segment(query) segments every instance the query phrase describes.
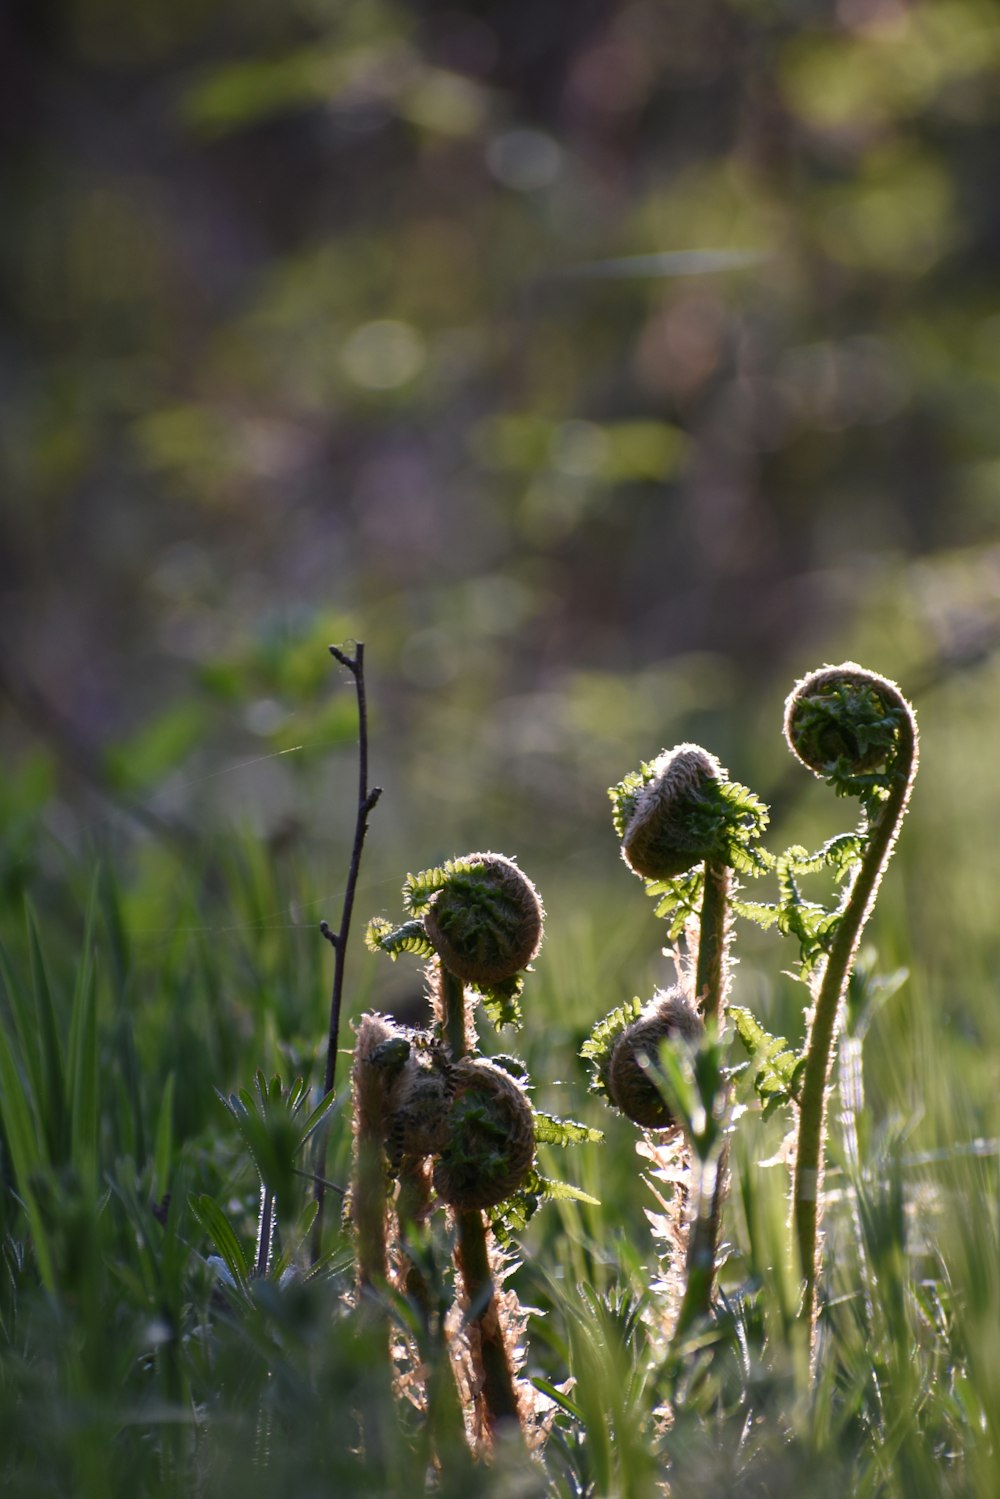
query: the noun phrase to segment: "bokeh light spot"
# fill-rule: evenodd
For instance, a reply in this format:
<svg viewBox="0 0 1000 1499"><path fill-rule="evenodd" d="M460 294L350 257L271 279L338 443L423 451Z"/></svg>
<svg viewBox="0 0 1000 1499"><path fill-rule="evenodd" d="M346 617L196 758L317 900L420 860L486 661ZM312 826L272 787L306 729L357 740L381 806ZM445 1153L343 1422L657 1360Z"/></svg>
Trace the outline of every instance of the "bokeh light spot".
<svg viewBox="0 0 1000 1499"><path fill-rule="evenodd" d="M380 319L361 325L349 336L341 351L341 363L348 377L353 383L366 389L381 391L393 390L406 385L420 373L426 361L426 347L420 332L408 323L390 319Z"/></svg>

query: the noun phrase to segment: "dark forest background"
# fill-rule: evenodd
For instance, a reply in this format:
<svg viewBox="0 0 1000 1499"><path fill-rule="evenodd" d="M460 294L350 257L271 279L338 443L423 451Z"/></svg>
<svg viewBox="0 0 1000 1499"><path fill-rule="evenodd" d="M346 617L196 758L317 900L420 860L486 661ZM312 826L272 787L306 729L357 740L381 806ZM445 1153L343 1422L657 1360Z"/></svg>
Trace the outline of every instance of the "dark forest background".
<svg viewBox="0 0 1000 1499"><path fill-rule="evenodd" d="M624 889L603 788L665 745L696 738L782 810L791 794L777 726L793 678L825 659L860 658L914 693L926 735L904 900L916 933L936 932L924 956L956 1008L955 954L993 963L999 795L991 752L1000 724L995 647L1000 637L1000 9L985 0L578 0L452 4L319 0L27 0L5 6L0 23L2 325L0 329L0 740L5 892L43 885L67 853L123 844L136 862L131 898L169 925L180 851L235 822L304 874L303 928L340 889L353 813L355 703L325 645L354 638L367 642L374 770L387 791L373 821L364 910L393 906L401 873L469 847L499 847L566 887Z"/></svg>

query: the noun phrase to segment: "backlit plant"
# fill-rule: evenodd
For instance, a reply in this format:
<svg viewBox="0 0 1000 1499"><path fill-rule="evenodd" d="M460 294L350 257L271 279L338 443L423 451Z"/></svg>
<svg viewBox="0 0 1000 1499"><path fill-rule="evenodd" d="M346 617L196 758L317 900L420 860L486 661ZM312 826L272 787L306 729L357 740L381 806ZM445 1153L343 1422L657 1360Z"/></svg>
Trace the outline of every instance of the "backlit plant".
<svg viewBox="0 0 1000 1499"><path fill-rule="evenodd" d="M684 1186L674 1192L674 1207L689 1227L674 1238L688 1246L685 1283L676 1325L679 1334L710 1309L716 1272L727 1154L725 1117L732 1090L713 1033L700 1038L703 1021L714 1031L730 1016L754 1064L756 1090L766 1111L785 1104L794 1112L792 1235L802 1282L802 1314L815 1358L827 1097L843 1003L863 932L908 803L917 764L917 730L912 710L894 683L851 662L812 673L798 683L785 704L785 736L794 755L840 795L859 799L863 818L856 831L830 839L816 854L794 845L775 857L759 843L769 815L754 794L728 780L713 756L696 745L680 745L624 779L610 791L624 860L645 882L674 943L686 938L687 954L675 954L682 985L644 1005L636 998L600 1021L583 1050L594 1070L593 1088L652 1135L643 1150L663 1176L678 1178L663 1143L671 1140L701 1165L691 1204ZM769 1034L747 1007L728 1004L730 911L797 941L799 972L812 994L802 1053ZM824 869L832 872L843 891L830 905L804 899L799 880ZM735 875L776 875L779 896L772 902L747 901L737 892Z"/></svg>
<svg viewBox="0 0 1000 1499"><path fill-rule="evenodd" d="M397 928L382 917L368 923L368 946L394 957L406 951L427 959L433 1018L428 1032L408 1031L382 1016L367 1015L360 1021L353 1073L357 1140L352 1212L358 1239L359 1284L363 1290L394 1283L426 1303L431 1289L422 1283L410 1247L439 1203L447 1209L459 1287L460 1323L448 1339L469 1435L475 1449L488 1449L501 1428L519 1426L533 1445L537 1439L533 1391L518 1375L524 1318L514 1294L502 1286L510 1266L509 1239L546 1196L586 1198L573 1187L543 1179L535 1164L536 1141L558 1144L601 1138L599 1132L533 1110L525 1070L513 1057L489 1059L480 1053L474 1015L479 1006L496 1027L520 1024L524 971L540 948L544 915L536 889L511 859L489 852L473 853L408 878L402 890L408 919ZM439 1365L448 1331L443 1328L438 1343Z"/></svg>
<svg viewBox="0 0 1000 1499"><path fill-rule="evenodd" d="M755 877L771 866L758 841L769 820L766 807L748 788L730 780L714 756L694 744L682 744L658 756L609 790L623 858L657 901L656 914L666 919L681 983L645 1004L636 998L613 1011L597 1024L582 1052L593 1068L593 1089L644 1130L657 1132L644 1148L660 1175L675 1177L695 1159L698 1167L692 1183L674 1192L680 1219L672 1231L676 1245L686 1245L687 1269L676 1322L679 1332L711 1308L727 1172L725 1123L730 1089L720 1067L716 1035L725 1018L729 983L730 904L735 871ZM663 1072L686 1063L702 1094L698 1123L680 1104L687 1091L678 1072L672 1082Z"/></svg>
<svg viewBox="0 0 1000 1499"><path fill-rule="evenodd" d="M785 733L796 756L840 795L859 799L861 823L817 850L764 848L768 809L707 751L689 743L661 753L610 791L623 859L655 900L677 972L647 999L624 998L584 1043L595 1095L638 1127L661 1262L652 1281L622 1187L628 1180L609 1151L591 1158L605 1203L542 1174L539 1147L600 1139L600 1131L540 1112L523 1062L494 1052L489 1030L532 1021L531 968L544 935L541 900L512 858L476 852L406 878L402 922L376 917L367 930L371 949L425 962L432 1018L417 1029L374 1011L356 1022L349 1098L334 1085L347 938L366 819L375 802L361 754L354 844L339 930L323 929L336 954L324 1089L258 1072L252 1088L220 1095L234 1130L193 1168L177 1166L171 1074L152 1130L140 1106L106 1130L107 1098L133 1065L118 1042L140 1011L95 998L94 905L73 1004L53 1005L35 927L28 923L32 999L0 949L0 974L15 1028L0 1023L0 1117L9 1179L0 1299L4 1335L15 1337L29 1285L71 1317L73 1296L92 1286L86 1336L59 1337L59 1356L108 1372L116 1366L103 1314L126 1289L144 1308L122 1364L141 1373L135 1444L162 1441L164 1480L189 1493L238 1462L266 1488L303 1458L297 1487L386 1494L431 1486L441 1494L689 1492L805 1492L843 1438L872 1495L901 1499L929 1454L947 1453L948 1492L965 1492L962 1453L990 1453L992 1400L966 1406L987 1301L962 1303L966 1285L999 1286L983 1213L989 1182L970 1176L960 1197L985 1246L979 1271L957 1277L906 1238L920 1205L886 1128L862 1113L861 1042L874 1009L902 980L879 974L857 951L909 798L918 751L913 713L892 683L851 663L808 675L788 698ZM802 1044L769 1034L738 991L731 948L742 918L790 939L809 995ZM561 992L553 964L544 1001L565 1036L623 959L612 943ZM107 1435L119 1449L132 1440L116 1404L114 1421L85 1441L86 1472L105 1474ZM843 1171L834 1194L824 1184L830 1087L839 1048L840 1103L829 1156ZM144 1267L113 1278L97 1247L123 1233ZM541 1312L527 1367L526 1313L513 1291L512 1270ZM279 1056L306 1074L314 1046L281 1039ZM334 654L354 677L364 727L362 649ZM274 1046L273 1011L266 1011L252 1043L264 1055ZM36 1381L33 1329L14 1379ZM783 1147L761 1129L774 1112L790 1119ZM168 984L168 1016L157 1045L184 1023ZM814 873L837 887L825 901L806 896ZM762 875L772 899L752 900L740 883ZM249 1155L260 1195L234 1187ZM521 1233L545 1198L558 1201L522 1242ZM918 1436L891 1484L907 1423ZM340 1199L342 1214L321 1222L324 1191ZM216 1251L199 1255L192 1218ZM790 1232L781 1163L792 1176ZM200 1065L201 1043L184 1051L186 1069ZM974 1139L971 1164L996 1143Z"/></svg>
<svg viewBox="0 0 1000 1499"><path fill-rule="evenodd" d="M810 978L813 1000L799 1086L793 1197L794 1224L804 1288L804 1309L813 1348L819 1267L827 1091L844 1000L864 927L870 915L908 803L918 762L918 736L914 712L893 682L851 663L814 672L798 683L786 702L785 735L793 754L840 795L858 798L863 818L855 833L828 843L814 859L798 859L799 869L827 863L844 883L843 897L829 913L809 912L791 897L791 878L783 915L787 924L790 909L797 908L803 969Z"/></svg>

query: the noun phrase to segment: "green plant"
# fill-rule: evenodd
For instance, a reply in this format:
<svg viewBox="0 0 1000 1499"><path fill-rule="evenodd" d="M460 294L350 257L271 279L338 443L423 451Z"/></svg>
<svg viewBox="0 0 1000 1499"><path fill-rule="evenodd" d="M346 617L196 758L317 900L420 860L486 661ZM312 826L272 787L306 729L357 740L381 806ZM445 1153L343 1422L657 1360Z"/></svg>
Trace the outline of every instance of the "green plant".
<svg viewBox="0 0 1000 1499"><path fill-rule="evenodd" d="M543 911L536 889L511 859L492 853L473 853L408 878L402 891L409 919L396 929L382 917L369 922L368 945L395 957L407 950L429 959L433 1022L430 1033L405 1032L380 1016L365 1016L360 1023L354 1069L357 1126L355 1196L359 1273L371 1281L370 1264L384 1277L390 1255L385 1215L386 1183L397 1174L396 1235L406 1260L414 1228L425 1223L434 1205L429 1187L449 1210L464 1335L457 1376L466 1398L469 1432L475 1446L489 1448L500 1429L516 1424L531 1438L534 1406L529 1387L517 1378L517 1341L524 1322L515 1296L500 1289L507 1270L501 1246L513 1228L524 1225L544 1195L586 1195L541 1177L535 1166L536 1140L564 1144L574 1139L600 1139L598 1132L535 1113L529 1100L527 1074L512 1057L490 1060L480 1055L473 1013L479 1001L494 1025L520 1024L524 969L538 951L543 935ZM402 1278L415 1288L411 1266Z"/></svg>
<svg viewBox="0 0 1000 1499"><path fill-rule="evenodd" d="M815 1355L827 1094L842 1007L861 938L909 800L917 763L917 730L912 711L894 683L851 662L812 673L796 685L785 704L785 736L795 756L840 795L859 798L864 816L856 832L832 839L815 855L795 845L775 857L758 842L769 818L765 808L747 788L728 782L714 757L693 744L679 745L610 789L624 860L645 882L674 942L685 936L694 961L677 961L709 1026L727 1020L729 909L798 940L800 971L813 997L802 1054L768 1034L746 1006L732 1006L732 1020L754 1063L757 1092L768 1110L787 1103L797 1113L793 1179L793 1223L810 1347ZM676 1322L678 1336L711 1308L728 1153L724 1118L732 1098L731 1076L711 1035L699 1046L689 1000L680 989L643 1007L637 999L600 1021L583 1051L594 1068L594 1088L646 1130L680 1130L698 1165L698 1187L674 1194L688 1221L686 1282ZM758 875L771 870L777 875L779 899L771 904L743 900L733 883L735 873ZM799 883L802 875L831 869L844 891L831 906L803 899Z"/></svg>
<svg viewBox="0 0 1000 1499"><path fill-rule="evenodd" d="M548 1150L598 1133L541 1111L529 1076L546 1086L578 1043L583 997L608 992L634 957L638 927L624 911L593 922L585 888L573 892L574 922L554 924L536 973L506 970L497 956L505 927L542 930L537 899L511 859L477 853L407 879L403 923L372 922L371 945L427 960L435 1018L420 1030L372 1012L356 1022L351 1109L322 1094L321 994L303 998L304 967L260 919L289 900L285 873L250 843L228 842L207 887L169 871L177 905L167 939L143 949L144 908L107 867L90 881L87 921L61 925L58 912L6 924L0 982L0 1480L5 1492L177 1495L232 1485L248 1496L289 1488L377 1495L424 1487L455 1496L628 1494L855 1493L877 1499L948 1499L996 1492L998 1400L991 1336L1000 1302L996 1247L1000 1207L995 1112L979 1052L940 1019L937 987L915 970L903 1012L883 1003L904 982L856 947L893 839L884 812L902 808L908 714L873 674L845 666L846 683L825 675L789 717L793 736L816 740L835 788L861 796L863 824L812 854L795 846L773 856L760 845L763 811L747 791L700 773L688 811L702 822L701 865L650 883L678 958L678 984L617 1006L585 1045L597 1097L636 1117L648 1196L643 1211L627 1149L580 1154L581 1189L549 1179ZM704 915L706 850L727 865L727 910L792 938L813 1009L805 1045L770 1034L742 993L728 994L731 932L725 922L719 1018L698 1015L698 917ZM798 1222L789 1245L786 1173L802 1130L819 1001L848 926L853 930L830 1044L819 1158L825 1170L811 1312L801 1298ZM330 1191L347 1189L344 1219L330 1219L318 1261L308 1249L316 1211L308 1146L329 1125ZM510 1024L525 1011L519 1058L495 1054L486 1021ZM757 904L736 885L747 866L771 874L777 896ZM890 906L878 937L912 947L904 908ZM249 1049L264 1063L248 1090L234 1085ZM993 993L984 982L972 1014L987 1034ZM811 877L837 884L834 899L807 899ZM870 1030L870 1099L865 1107L862 1044ZM628 1120L609 1119L614 1142L628 1141ZM478 982L452 970L485 958ZM650 1264L646 1217L664 1256ZM722 1167L729 1182L720 1235Z"/></svg>
<svg viewBox="0 0 1000 1499"><path fill-rule="evenodd" d="M845 877L844 895L834 911L804 929L803 958L813 974L813 1003L798 1094L798 1117L793 1192L793 1208L799 1260L804 1282L804 1313L815 1348L816 1293L819 1265L827 1091L844 999L863 930L870 915L909 800L918 761L918 737L914 712L894 683L851 662L812 673L797 684L786 702L785 733L791 751L840 795L856 797L861 803L862 821L850 844L841 844L834 858Z"/></svg>
<svg viewBox="0 0 1000 1499"><path fill-rule="evenodd" d="M731 781L715 757L695 744L680 744L628 776L609 791L623 859L657 900L656 914L667 920L670 940L687 942L687 956L675 949L675 963L684 983L644 1005L637 999L613 1011L596 1025L582 1052L593 1068L593 1089L645 1130L683 1132L682 1152L693 1149L698 1165L695 1184L675 1191L675 1209L684 1224L676 1238L687 1245L687 1278L677 1314L678 1332L711 1309L728 1168L725 1125L731 1095L714 1040L699 1048L707 1024L714 1033L725 1019L729 982L730 905L735 870L755 877L771 867L759 841L768 821L768 810L748 788ZM715 1091L703 1096L702 1108L711 1124L705 1137L678 1099L681 1058L691 1051L701 1058L695 1069L702 1084L712 1074Z"/></svg>
<svg viewBox="0 0 1000 1499"><path fill-rule="evenodd" d="M227 1096L219 1092L219 1098L233 1119L260 1178L260 1210L256 1250L251 1273L258 1278L266 1275L270 1269L278 1206L292 1199L293 1178L302 1172L295 1163L315 1133L323 1124L336 1101L332 1093L326 1094L313 1109L303 1114L311 1092L300 1077L286 1090L277 1074L268 1081L262 1071L257 1070L253 1091L242 1089ZM319 1208L315 1200L302 1216L298 1226L298 1238L302 1239L311 1227Z"/></svg>

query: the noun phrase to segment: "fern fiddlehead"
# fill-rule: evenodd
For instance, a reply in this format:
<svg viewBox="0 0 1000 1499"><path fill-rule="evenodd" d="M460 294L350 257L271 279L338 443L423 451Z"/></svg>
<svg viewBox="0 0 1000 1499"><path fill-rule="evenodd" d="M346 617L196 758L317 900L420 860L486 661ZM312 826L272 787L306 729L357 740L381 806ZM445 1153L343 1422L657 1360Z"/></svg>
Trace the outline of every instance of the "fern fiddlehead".
<svg viewBox="0 0 1000 1499"><path fill-rule="evenodd" d="M670 1129L675 1121L657 1086L650 1047L665 1041L697 1042L708 1023L714 1028L725 1014L728 981L729 906L732 870L757 875L769 865L757 842L768 820L766 807L746 788L730 781L716 758L697 745L685 743L661 754L610 790L614 822L627 866L645 880L648 893L660 897L657 914L668 919L670 937L676 940L696 920L698 932L693 984L698 1013L681 992L658 997L646 1011L616 1012L598 1025L585 1051L597 1068L596 1087L643 1128ZM723 1138L712 1160L703 1162L688 1245L687 1287L678 1325L684 1328L711 1308L726 1178L726 1146Z"/></svg>
<svg viewBox="0 0 1000 1499"><path fill-rule="evenodd" d="M599 1073L607 1098L619 1112L645 1129L676 1130L680 1123L656 1082L660 1045L697 1041L704 1032L704 1023L682 991L675 987L663 993L658 992L639 1014L619 1031L610 1047L598 1056Z"/></svg>
<svg viewBox="0 0 1000 1499"><path fill-rule="evenodd" d="M785 735L791 750L802 763L842 795L859 797L863 812L854 873L838 911L822 936L826 955L817 966L799 1097L799 1113L793 1187L793 1221L804 1288L803 1309L814 1359L827 1093L843 999L865 924L869 918L909 800L918 761L918 734L914 712L894 682L850 662L813 672L796 685L785 704Z"/></svg>
<svg viewBox="0 0 1000 1499"><path fill-rule="evenodd" d="M368 924L368 945L395 957L406 950L434 959L433 999L438 1039L429 1057L410 1059L400 1075L391 1122L403 1148L433 1159L432 1181L439 1200L449 1206L455 1227L455 1253L468 1320L476 1430L488 1443L501 1423L522 1423L521 1399L515 1373L514 1350L497 1287L496 1254L484 1216L535 1183L535 1116L522 1085L507 1070L477 1055L467 984L496 1025L519 1021L523 971L537 952L542 939L544 914L536 889L511 859L488 852L470 854L408 877L402 894L409 919L396 929L380 917Z"/></svg>

